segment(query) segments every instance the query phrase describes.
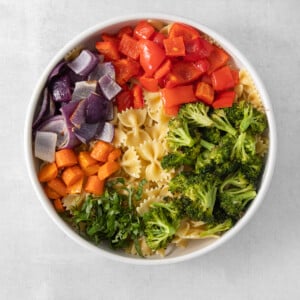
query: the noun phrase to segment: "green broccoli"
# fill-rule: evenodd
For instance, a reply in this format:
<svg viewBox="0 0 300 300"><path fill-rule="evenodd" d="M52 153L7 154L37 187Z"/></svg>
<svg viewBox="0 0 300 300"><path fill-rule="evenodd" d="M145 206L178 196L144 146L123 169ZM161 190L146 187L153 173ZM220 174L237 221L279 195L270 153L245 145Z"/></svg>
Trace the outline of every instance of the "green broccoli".
<svg viewBox="0 0 300 300"><path fill-rule="evenodd" d="M182 106L179 112L179 117L183 119L187 120L188 124L191 125L201 127L209 127L213 126L213 122L211 119L208 115L209 107L205 105L205 104L201 102L196 102L198 103L192 103L186 104Z"/></svg>
<svg viewBox="0 0 300 300"><path fill-rule="evenodd" d="M214 127L208 127L201 131L201 138L207 141L208 142L215 144L218 144L220 141L222 137L221 131L218 128Z"/></svg>
<svg viewBox="0 0 300 300"><path fill-rule="evenodd" d="M221 193L225 192L223 191L231 187L243 188L247 187L247 186L249 183L248 179L245 176L241 171L236 171L238 172L233 173L226 177L222 183L219 188L220 193Z"/></svg>
<svg viewBox="0 0 300 300"><path fill-rule="evenodd" d="M208 150L203 150L205 151L201 152L196 161L195 166L195 170L194 170L196 174L208 174L214 172L216 165L213 159L212 160L211 152Z"/></svg>
<svg viewBox="0 0 300 300"><path fill-rule="evenodd" d="M174 118L169 121L169 125L168 126L169 130L166 138L167 142L171 149L176 150L180 147L186 146L187 147L193 147L195 143L195 139L192 138L187 124L186 122L181 120L177 118Z"/></svg>
<svg viewBox="0 0 300 300"><path fill-rule="evenodd" d="M248 203L256 197L256 192L254 187L252 184L248 184L246 187L240 188L233 186L225 189L221 192L220 190L218 195L220 200L220 204L222 208L228 215L232 217L237 218L241 217L241 216L245 209Z"/></svg>
<svg viewBox="0 0 300 300"><path fill-rule="evenodd" d="M237 132L235 128L233 128L233 127L227 118L226 114L224 109L217 109L211 115L211 119L213 120L214 124L214 126L220 130L224 131L234 136L235 136Z"/></svg>
<svg viewBox="0 0 300 300"><path fill-rule="evenodd" d="M156 250L161 248L165 248L172 239L180 224L179 212L176 206L173 202L156 202L151 205L150 210L143 215L143 219L145 228L144 230L146 241L148 245L152 250Z"/></svg>
<svg viewBox="0 0 300 300"><path fill-rule="evenodd" d="M242 163L246 163L255 155L256 147L256 141L254 136L246 133L247 132L242 132L244 133L240 133L236 140L236 142L232 149L231 156L231 160L236 159L240 162Z"/></svg>
<svg viewBox="0 0 300 300"><path fill-rule="evenodd" d="M264 162L262 157L256 155L252 157L251 158L246 164L242 164L241 167L241 169L245 175L248 180L254 183L256 183L260 177L260 176L262 172Z"/></svg>
<svg viewBox="0 0 300 300"><path fill-rule="evenodd" d="M240 101L235 103L234 103L232 107L226 108L224 108L228 121L232 124L234 128L238 129L242 120L244 116L244 105L245 101Z"/></svg>
<svg viewBox="0 0 300 300"><path fill-rule="evenodd" d="M202 238L212 238L219 237L220 233L229 230L233 225L233 223L231 219L227 219L222 223L217 223L215 222L207 224L205 230L200 233L199 237Z"/></svg>
<svg viewBox="0 0 300 300"><path fill-rule="evenodd" d="M190 177L190 173L181 172L172 178L169 183L169 191L173 193L180 192L182 192L184 188L187 184L188 178L189 175Z"/></svg>

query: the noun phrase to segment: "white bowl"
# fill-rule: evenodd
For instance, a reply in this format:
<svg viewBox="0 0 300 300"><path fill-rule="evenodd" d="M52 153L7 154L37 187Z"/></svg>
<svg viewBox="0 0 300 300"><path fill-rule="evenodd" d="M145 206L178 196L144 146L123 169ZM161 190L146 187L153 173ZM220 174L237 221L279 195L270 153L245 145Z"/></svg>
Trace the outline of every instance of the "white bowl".
<svg viewBox="0 0 300 300"><path fill-rule="evenodd" d="M114 19L98 24L81 33L63 47L54 57L48 65L41 76L34 90L32 97L30 101L25 124L25 152L27 167L30 179L43 207L51 218L63 232L79 244L102 255L102 256L122 262L144 265L166 264L184 261L207 253L220 246L239 232L251 218L260 205L264 198L269 187L274 168L276 155L276 130L273 112L271 104L268 95L262 82L254 69L248 61L232 44L219 34L199 23L181 17L157 14L142 14L144 15L127 16ZM32 123L35 110L41 94L47 79L48 75L58 62L62 60L66 53L78 45L82 45L88 48L93 48L94 44L99 39L101 32L114 33L120 28L127 25L134 25L137 21L143 19L156 19L161 20L167 23L174 22L180 22L188 24L196 28L210 36L222 46L234 59L238 67L243 67L249 72L260 94L265 108L268 121L269 131L269 150L267 155L265 168L263 174L260 186L256 197L251 204L244 216L237 222L235 226L218 239L212 240L191 241L186 249L178 248L167 256L163 258L157 256L146 259L128 255L121 251L116 251L103 244L96 246L81 237L61 219L44 193L42 187L37 178L37 171L38 161L33 157L32 138Z"/></svg>

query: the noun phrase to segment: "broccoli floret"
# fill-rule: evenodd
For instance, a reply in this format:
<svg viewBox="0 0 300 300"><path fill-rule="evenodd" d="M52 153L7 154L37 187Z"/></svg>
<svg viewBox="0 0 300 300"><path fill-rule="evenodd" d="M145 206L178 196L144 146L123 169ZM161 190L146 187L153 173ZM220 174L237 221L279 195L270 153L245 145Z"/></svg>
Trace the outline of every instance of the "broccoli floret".
<svg viewBox="0 0 300 300"><path fill-rule="evenodd" d="M200 154L197 158L195 165L195 173L198 174L208 174L214 172L214 171L216 167L215 163L211 156L211 152L208 150L204 150L204 151L200 153Z"/></svg>
<svg viewBox="0 0 300 300"><path fill-rule="evenodd" d="M202 238L210 238L219 237L220 233L229 230L233 225L233 223L231 219L226 219L224 222L220 223L212 222L214 223L207 224L205 230L200 233L199 237Z"/></svg>
<svg viewBox="0 0 300 300"><path fill-rule="evenodd" d="M243 164L241 165L241 169L245 175L247 179L254 183L254 184L257 182L261 175L263 168L263 158L257 155L256 155L252 157L251 158L246 164Z"/></svg>
<svg viewBox="0 0 300 300"><path fill-rule="evenodd" d="M262 134L265 130L267 127L267 122L266 115L263 113L259 111L254 108L253 111L253 115L252 120L249 127L249 132L251 132L253 134Z"/></svg>
<svg viewBox="0 0 300 300"><path fill-rule="evenodd" d="M179 212L176 206L173 202L163 202L159 203L157 202L152 204L150 210L143 215L143 220L145 225L145 229L144 229L146 241L148 245L152 250L156 250L160 248L165 248L172 239L175 233L178 228L180 223Z"/></svg>
<svg viewBox="0 0 300 300"><path fill-rule="evenodd" d="M234 186L231 187L226 189L219 193L220 204L222 208L228 215L232 217L237 218L241 217L241 216L244 211L247 204L256 197L256 192L254 187L252 184L248 184L247 186L243 188L239 188Z"/></svg>
<svg viewBox="0 0 300 300"><path fill-rule="evenodd" d="M223 178L230 174L235 172L240 166L240 164L236 161L231 161L229 160L222 163L223 164L218 164L215 168L214 172L216 176L220 177L218 178Z"/></svg>
<svg viewBox="0 0 300 300"><path fill-rule="evenodd" d="M235 144L232 149L231 155L231 159L237 159L240 163L245 163L251 159L255 154L256 146L256 142L255 137L245 132L241 133L240 133L237 139Z"/></svg>
<svg viewBox="0 0 300 300"><path fill-rule="evenodd" d="M171 149L176 150L180 147L187 146L185 147L190 147L194 146L196 140L192 138L187 124L186 122L176 118L169 120L169 124L168 126L169 130L167 136L167 142Z"/></svg>
<svg viewBox="0 0 300 300"><path fill-rule="evenodd" d="M174 193L178 192L182 192L186 186L187 185L188 177L189 175L183 172L181 172L172 178L169 183L169 188L170 192Z"/></svg>
<svg viewBox="0 0 300 300"><path fill-rule="evenodd" d="M239 128L241 120L243 119L244 115L244 105L245 101L240 101L235 103L234 103L232 107L226 108L224 108L228 121L237 129Z"/></svg>
<svg viewBox="0 0 300 300"><path fill-rule="evenodd" d="M220 130L224 131L234 136L237 132L235 128L233 128L233 127L229 121L226 116L225 110L223 109L218 109L214 111L214 112L211 116L211 117L214 122L214 126Z"/></svg>
<svg viewBox="0 0 300 300"><path fill-rule="evenodd" d="M213 126L213 122L209 116L208 115L209 107L205 105L205 104L201 102L196 102L198 103L192 103L186 104L182 107L181 108L179 112L179 117L183 119L186 119L189 125L192 125L200 127L209 127Z"/></svg>
<svg viewBox="0 0 300 300"><path fill-rule="evenodd" d="M210 128L205 128L205 130L202 130L201 133L202 133L201 138L202 138L207 141L214 144L218 144L220 141L222 137L221 132L218 128L214 127L208 127Z"/></svg>
<svg viewBox="0 0 300 300"><path fill-rule="evenodd" d="M220 193L221 193L225 192L223 191L231 187L244 188L248 186L249 182L247 178L245 176L241 171L237 171L236 173L231 174L226 178L225 178L223 182L220 186L219 189Z"/></svg>

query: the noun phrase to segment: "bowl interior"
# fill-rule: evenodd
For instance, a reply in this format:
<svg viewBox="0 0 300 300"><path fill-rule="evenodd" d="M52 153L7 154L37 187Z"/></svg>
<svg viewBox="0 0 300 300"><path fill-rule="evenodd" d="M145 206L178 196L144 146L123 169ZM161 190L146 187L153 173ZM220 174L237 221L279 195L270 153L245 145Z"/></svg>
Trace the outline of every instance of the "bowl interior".
<svg viewBox="0 0 300 300"><path fill-rule="evenodd" d="M164 263L177 262L201 255L219 246L230 238L245 225L258 207L264 197L270 182L274 168L276 139L274 118L271 105L268 96L262 83L252 66L236 48L225 39L210 29L200 24L180 17L155 15L142 16L126 17L116 20L112 20L95 26L80 34L59 51L49 64L42 75L36 87L31 100L27 115L25 130L25 142L26 160L30 178L35 189L43 206L49 215L58 226L70 237L81 245L102 254L107 257L121 261L139 264L160 264ZM266 163L260 187L256 198L251 204L243 218L230 230L218 239L196 240L190 241L188 247L182 248L171 249L169 254L165 257L155 256L145 259L128 255L122 251L115 251L110 249L107 245L103 244L97 247L81 237L61 219L44 193L37 178L38 162L33 155L32 147L31 126L34 114L39 104L43 88L46 82L48 75L54 67L64 56L67 53L75 47L80 46L90 49L94 49L95 42L99 40L101 33L116 33L121 27L135 24L142 19L158 19L168 23L176 21L185 23L195 27L209 36L228 52L234 60L236 65L240 68L244 68L248 70L259 92L266 110L267 117L269 125L269 151L266 158Z"/></svg>

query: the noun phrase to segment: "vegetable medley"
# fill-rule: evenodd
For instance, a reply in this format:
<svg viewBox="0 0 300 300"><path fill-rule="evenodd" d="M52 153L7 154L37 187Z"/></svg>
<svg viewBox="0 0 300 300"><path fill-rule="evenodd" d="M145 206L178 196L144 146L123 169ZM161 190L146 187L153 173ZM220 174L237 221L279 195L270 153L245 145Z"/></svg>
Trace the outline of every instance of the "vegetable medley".
<svg viewBox="0 0 300 300"><path fill-rule="evenodd" d="M77 48L70 52L50 73L33 125L34 154L41 161L38 177L47 196L64 219L83 237L97 244L106 240L114 249L122 249L142 257L164 252L173 245L184 246L189 239L216 238L228 230L241 218L256 195L267 149L267 120L259 97L247 97L255 88L250 78L244 83L241 76L241 71L236 68L230 55L199 30L182 23L165 24L155 20L142 20L133 27L127 26L113 34L102 33L93 50ZM152 98L156 96L156 115L154 118ZM125 130L126 126L132 128L131 132ZM150 167L144 167L147 160Z"/></svg>

